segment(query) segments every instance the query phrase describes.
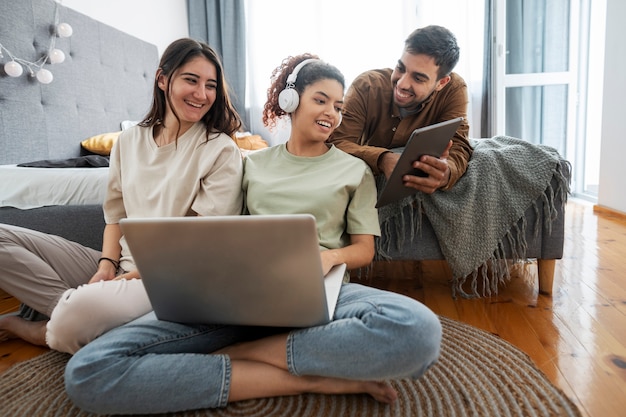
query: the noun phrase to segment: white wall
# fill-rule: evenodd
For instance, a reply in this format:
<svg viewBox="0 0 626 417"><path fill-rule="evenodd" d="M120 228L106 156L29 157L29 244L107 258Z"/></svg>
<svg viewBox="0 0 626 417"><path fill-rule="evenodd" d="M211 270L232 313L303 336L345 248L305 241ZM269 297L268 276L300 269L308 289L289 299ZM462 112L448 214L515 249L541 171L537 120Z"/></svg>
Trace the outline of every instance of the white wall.
<svg viewBox="0 0 626 417"><path fill-rule="evenodd" d="M624 135L624 98L626 94L626 78L623 71L626 66L626 43L624 43L624 22L626 18L626 3L622 0L607 0L606 17L606 30L604 68L603 106L601 138L600 163L600 173L598 199L598 205L621 212L626 213L626 186L624 182L626 175L626 141Z"/></svg>
<svg viewBox="0 0 626 417"><path fill-rule="evenodd" d="M189 36L186 0L108 0L104 1L96 0L63 0L61 4L101 22L116 28L157 46L160 55L171 42L177 39Z"/></svg>

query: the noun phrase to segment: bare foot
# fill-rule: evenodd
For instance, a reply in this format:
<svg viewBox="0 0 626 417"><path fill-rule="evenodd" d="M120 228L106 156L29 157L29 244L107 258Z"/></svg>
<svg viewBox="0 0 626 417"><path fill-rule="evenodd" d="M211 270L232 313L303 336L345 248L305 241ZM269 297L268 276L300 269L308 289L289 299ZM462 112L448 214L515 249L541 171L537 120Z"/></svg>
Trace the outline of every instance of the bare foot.
<svg viewBox="0 0 626 417"><path fill-rule="evenodd" d="M397 391L387 382L382 381L378 382L374 381L372 382L366 382L367 385L371 385L371 388L365 391L367 393L373 397L377 401L389 404L393 403L397 400L398 396Z"/></svg>
<svg viewBox="0 0 626 417"><path fill-rule="evenodd" d="M386 381L362 381L331 377L315 376L308 375L304 376L296 376L282 369L263 363L244 360L236 360L231 362L231 381L228 401L232 402L251 399L290 395L298 395L306 393L325 394L368 394L378 401L383 403L390 404L396 401L398 397L396 390Z"/></svg>
<svg viewBox="0 0 626 417"><path fill-rule="evenodd" d="M8 316L1 317L0 320L0 342L2 342L13 339L14 339L18 337L5 328L7 327L5 322L8 317L12 317L14 315L6 315Z"/></svg>
<svg viewBox="0 0 626 417"><path fill-rule="evenodd" d="M378 401L383 403L390 404L395 402L398 397L396 390L387 382L383 381L361 381L332 378L326 378L320 377L318 382L321 383L320 389L312 391L327 394L358 394L363 393L368 394Z"/></svg>
<svg viewBox="0 0 626 417"><path fill-rule="evenodd" d="M244 368L244 378L254 378L252 371L256 366L257 375L260 373L264 375L267 389L275 395L288 395L309 392L323 394L369 394L377 401L390 404L396 401L398 396L396 391L388 382L355 380L332 377L310 376L295 376L288 372L286 353L286 334L279 334L252 341L234 344L213 352L213 354L224 354L229 356L233 365L233 382L237 371ZM256 397L245 397L251 393L249 385L237 394L243 395L239 399ZM256 393L258 397L268 396L269 392L260 391ZM268 380L276 382L276 386L272 387ZM274 371L275 378L267 377Z"/></svg>
<svg viewBox="0 0 626 417"><path fill-rule="evenodd" d="M14 339L17 337L11 333L5 330L0 330L0 342L8 341L9 340Z"/></svg>
<svg viewBox="0 0 626 417"><path fill-rule="evenodd" d="M0 319L0 341L4 341L12 339L19 338L36 345L47 346L45 339L47 321L29 321L17 316L7 316Z"/></svg>

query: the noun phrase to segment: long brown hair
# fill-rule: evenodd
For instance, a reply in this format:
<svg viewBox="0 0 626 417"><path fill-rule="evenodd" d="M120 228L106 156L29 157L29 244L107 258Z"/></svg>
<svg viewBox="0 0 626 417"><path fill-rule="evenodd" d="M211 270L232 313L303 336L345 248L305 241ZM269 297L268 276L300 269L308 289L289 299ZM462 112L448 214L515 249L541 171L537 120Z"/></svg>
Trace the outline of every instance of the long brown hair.
<svg viewBox="0 0 626 417"><path fill-rule="evenodd" d="M167 94L158 87L158 77L155 76L151 109L139 125L145 127L152 127L163 122L167 107L171 105L168 101L170 82L175 72L181 67L194 58L200 56L204 57L215 65L217 77L216 99L210 110L203 116L202 121L206 128L207 141L211 132L222 132L232 137L242 126L241 119L231 102L229 88L225 78L222 64L216 52L205 43L188 38L182 38L171 43L166 49L162 56L159 66L162 75L166 76L168 83L168 89ZM172 107L175 116L179 122L181 121Z"/></svg>

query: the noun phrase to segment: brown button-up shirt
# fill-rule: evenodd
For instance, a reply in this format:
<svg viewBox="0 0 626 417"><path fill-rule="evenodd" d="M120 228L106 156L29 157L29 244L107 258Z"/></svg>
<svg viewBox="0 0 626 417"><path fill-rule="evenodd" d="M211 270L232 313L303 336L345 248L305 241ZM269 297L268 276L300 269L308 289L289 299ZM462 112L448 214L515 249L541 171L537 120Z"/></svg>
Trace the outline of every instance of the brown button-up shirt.
<svg viewBox="0 0 626 417"><path fill-rule="evenodd" d="M392 69L380 69L365 72L356 78L346 93L343 111L343 122L334 132L329 141L342 150L362 159L368 164L375 174L379 174L378 161L381 155L390 149L404 146L414 129L459 117L465 117L454 136L448 159L448 164L451 170L450 179L446 189L451 188L465 172L472 150L468 140L469 126L467 122L467 112L468 98L466 82L458 75L452 72L450 81L439 91L434 92L421 106L417 113L401 118L399 108L393 103L393 87L391 81Z"/></svg>

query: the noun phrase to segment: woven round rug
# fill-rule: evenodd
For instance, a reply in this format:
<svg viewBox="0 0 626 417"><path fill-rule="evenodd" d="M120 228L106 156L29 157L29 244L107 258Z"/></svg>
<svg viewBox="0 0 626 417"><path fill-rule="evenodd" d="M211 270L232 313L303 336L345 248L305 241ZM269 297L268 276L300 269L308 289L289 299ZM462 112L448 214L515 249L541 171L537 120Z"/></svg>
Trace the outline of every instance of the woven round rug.
<svg viewBox="0 0 626 417"><path fill-rule="evenodd" d="M372 417L453 416L580 416L580 412L571 400L542 373L522 351L497 336L460 322L441 317L443 328L442 352L438 361L420 380L400 379L391 382L398 391L399 399L392 405L380 404L367 395L326 395L310 394L236 402L223 409L202 410L171 414L168 416L225 417L331 417L362 416ZM63 371L69 355L51 351L33 359L15 365L0 376L0 408L2 416L45 417L49 416L78 417L90 417L94 415L82 411L74 406L64 392Z"/></svg>

